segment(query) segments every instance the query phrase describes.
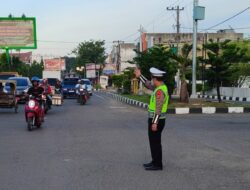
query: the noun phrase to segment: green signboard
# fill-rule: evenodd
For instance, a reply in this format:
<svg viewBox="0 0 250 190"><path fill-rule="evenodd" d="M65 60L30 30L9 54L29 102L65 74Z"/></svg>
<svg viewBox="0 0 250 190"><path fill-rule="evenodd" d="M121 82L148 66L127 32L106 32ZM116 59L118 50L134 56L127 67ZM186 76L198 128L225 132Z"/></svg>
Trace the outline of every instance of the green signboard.
<svg viewBox="0 0 250 190"><path fill-rule="evenodd" d="M18 50L23 49L36 49L37 47L36 26L36 19L34 18L15 18L17 17L11 18L0 17L0 49L7 49L5 50L14 49Z"/></svg>

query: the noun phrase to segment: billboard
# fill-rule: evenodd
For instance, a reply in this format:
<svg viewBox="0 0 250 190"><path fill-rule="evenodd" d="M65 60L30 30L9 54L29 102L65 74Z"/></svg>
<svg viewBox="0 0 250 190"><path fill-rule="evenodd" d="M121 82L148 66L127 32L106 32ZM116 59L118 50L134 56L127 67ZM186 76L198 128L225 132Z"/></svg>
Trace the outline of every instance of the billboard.
<svg viewBox="0 0 250 190"><path fill-rule="evenodd" d="M61 71L66 69L65 59L47 59L45 60L44 61L44 70L51 71Z"/></svg>
<svg viewBox="0 0 250 190"><path fill-rule="evenodd" d="M103 74L108 75L116 74L116 65L114 64L106 64L103 70Z"/></svg>
<svg viewBox="0 0 250 190"><path fill-rule="evenodd" d="M99 64L89 63L91 64L86 64L86 70L96 70L94 69L99 70L100 69L100 65Z"/></svg>
<svg viewBox="0 0 250 190"><path fill-rule="evenodd" d="M37 48L36 29L36 19L34 18L10 18L0 17L0 49L35 49Z"/></svg>
<svg viewBox="0 0 250 190"><path fill-rule="evenodd" d="M96 78L96 71L94 70L87 70L86 72L86 76L89 80L90 79Z"/></svg>
<svg viewBox="0 0 250 190"><path fill-rule="evenodd" d="M90 79L93 79L97 77L96 73L100 71L101 66L100 64L88 63L90 64L86 64L86 77Z"/></svg>

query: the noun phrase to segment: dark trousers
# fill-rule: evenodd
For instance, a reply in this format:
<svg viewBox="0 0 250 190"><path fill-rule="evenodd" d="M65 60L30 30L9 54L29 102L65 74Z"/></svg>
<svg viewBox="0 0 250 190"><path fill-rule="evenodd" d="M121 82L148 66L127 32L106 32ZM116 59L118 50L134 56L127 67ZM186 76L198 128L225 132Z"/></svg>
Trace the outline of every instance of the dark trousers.
<svg viewBox="0 0 250 190"><path fill-rule="evenodd" d="M150 148L151 152L152 160L153 164L157 166L162 166L162 153L161 136L162 132L165 126L165 119L160 119L158 125L157 130L156 132L152 131L152 119L149 119L148 122L148 132Z"/></svg>

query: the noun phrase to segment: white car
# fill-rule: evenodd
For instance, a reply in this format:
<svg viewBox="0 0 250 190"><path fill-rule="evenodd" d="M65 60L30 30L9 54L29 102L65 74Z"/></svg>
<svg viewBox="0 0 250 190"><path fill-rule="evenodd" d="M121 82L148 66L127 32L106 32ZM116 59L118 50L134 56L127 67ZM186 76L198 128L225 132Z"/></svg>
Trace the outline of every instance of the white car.
<svg viewBox="0 0 250 190"><path fill-rule="evenodd" d="M88 79L82 79L84 85L86 85L88 93L90 94L91 97L93 93L93 87L90 80Z"/></svg>

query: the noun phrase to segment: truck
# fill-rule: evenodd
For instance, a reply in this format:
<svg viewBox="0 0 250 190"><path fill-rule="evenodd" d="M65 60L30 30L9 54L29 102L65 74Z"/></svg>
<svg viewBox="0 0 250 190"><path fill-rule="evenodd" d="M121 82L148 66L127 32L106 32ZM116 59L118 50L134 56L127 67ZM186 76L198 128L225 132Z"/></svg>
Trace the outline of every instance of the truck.
<svg viewBox="0 0 250 190"><path fill-rule="evenodd" d="M62 71L54 71L44 70L43 73L43 78L49 79L52 78L62 80Z"/></svg>

